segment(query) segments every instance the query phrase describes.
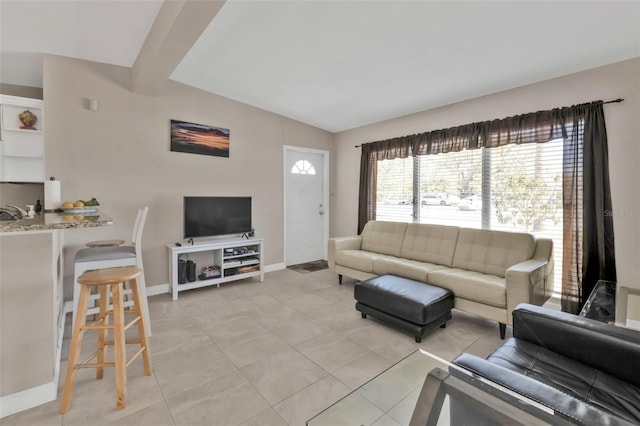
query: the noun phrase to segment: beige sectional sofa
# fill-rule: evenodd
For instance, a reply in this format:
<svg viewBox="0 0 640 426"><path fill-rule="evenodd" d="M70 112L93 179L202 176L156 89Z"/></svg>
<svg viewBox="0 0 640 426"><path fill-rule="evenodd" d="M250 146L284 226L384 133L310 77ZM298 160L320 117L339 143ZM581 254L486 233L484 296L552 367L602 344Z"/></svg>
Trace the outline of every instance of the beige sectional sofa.
<svg viewBox="0 0 640 426"><path fill-rule="evenodd" d="M448 289L455 294L455 308L506 324L512 324L512 311L520 302L541 305L552 295L554 270L552 239L536 238L530 234L474 229L440 225L369 221L360 236L333 238L329 240L328 255L329 268L339 274L340 283L343 275L362 280L385 274L397 275Z"/></svg>

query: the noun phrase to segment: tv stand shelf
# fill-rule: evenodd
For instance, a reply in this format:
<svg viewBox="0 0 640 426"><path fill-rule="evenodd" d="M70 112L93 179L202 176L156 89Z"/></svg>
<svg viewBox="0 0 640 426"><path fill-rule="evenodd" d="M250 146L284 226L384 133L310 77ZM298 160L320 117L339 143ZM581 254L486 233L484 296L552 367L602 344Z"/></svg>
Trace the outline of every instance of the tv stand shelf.
<svg viewBox="0 0 640 426"><path fill-rule="evenodd" d="M169 276L171 293L174 301L178 299L178 293L182 291L214 285L218 287L223 283L253 277L259 277L261 283L264 279L263 251L264 239L257 238L225 238L196 241L192 244L183 242L180 247L173 244L167 244L170 258L169 267ZM182 257L198 256L200 261L196 263L196 281L189 281L179 284L178 269L178 260ZM214 265L220 266L220 276L202 280L198 277L202 267Z"/></svg>

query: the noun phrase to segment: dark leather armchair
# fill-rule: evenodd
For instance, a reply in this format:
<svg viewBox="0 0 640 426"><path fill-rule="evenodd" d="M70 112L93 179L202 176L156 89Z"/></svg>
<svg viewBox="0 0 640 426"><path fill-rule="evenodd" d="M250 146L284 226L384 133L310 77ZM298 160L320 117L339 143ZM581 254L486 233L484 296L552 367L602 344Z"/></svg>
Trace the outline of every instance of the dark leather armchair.
<svg viewBox="0 0 640 426"><path fill-rule="evenodd" d="M565 419L575 423L601 425L626 424L640 424L640 332L565 313L527 304L521 304L513 312L513 337L506 341L489 356L486 360L469 354L463 354L454 360L454 364L551 408Z"/></svg>

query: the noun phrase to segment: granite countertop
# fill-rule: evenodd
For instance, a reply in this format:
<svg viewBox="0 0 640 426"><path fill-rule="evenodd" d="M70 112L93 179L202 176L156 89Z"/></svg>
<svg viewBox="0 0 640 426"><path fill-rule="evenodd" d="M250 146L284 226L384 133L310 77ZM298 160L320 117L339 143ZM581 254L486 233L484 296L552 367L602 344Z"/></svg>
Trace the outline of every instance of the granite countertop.
<svg viewBox="0 0 640 426"><path fill-rule="evenodd" d="M67 229L96 227L109 226L113 224L113 220L102 213L99 210L94 212L72 214L66 213L48 213L38 214L33 218L28 218L11 221L0 221L0 233L19 232L24 232L38 230L44 230Z"/></svg>

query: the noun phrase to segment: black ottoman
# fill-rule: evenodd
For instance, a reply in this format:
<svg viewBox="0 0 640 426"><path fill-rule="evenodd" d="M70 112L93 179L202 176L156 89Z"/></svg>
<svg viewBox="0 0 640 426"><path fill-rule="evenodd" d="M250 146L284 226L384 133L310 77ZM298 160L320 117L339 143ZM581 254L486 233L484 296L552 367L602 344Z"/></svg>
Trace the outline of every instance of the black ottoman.
<svg viewBox="0 0 640 426"><path fill-rule="evenodd" d="M354 297L357 302L355 308L361 312L364 319L367 314L413 333L416 342L420 343L423 335L437 327L445 327L448 320L452 318L451 311L454 305L454 297L451 291L425 283L393 275L383 275L357 283L354 287Z"/></svg>

